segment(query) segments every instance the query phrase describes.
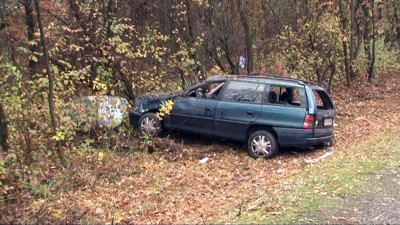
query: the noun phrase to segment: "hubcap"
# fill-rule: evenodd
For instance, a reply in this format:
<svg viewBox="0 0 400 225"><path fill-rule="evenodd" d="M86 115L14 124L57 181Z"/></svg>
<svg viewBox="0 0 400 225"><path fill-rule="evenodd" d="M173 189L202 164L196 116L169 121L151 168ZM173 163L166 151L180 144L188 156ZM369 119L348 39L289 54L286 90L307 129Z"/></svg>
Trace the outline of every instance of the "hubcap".
<svg viewBox="0 0 400 225"><path fill-rule="evenodd" d="M147 117L143 119L141 123L141 132L145 135L152 137L156 136L157 130L157 123L155 119L150 117Z"/></svg>
<svg viewBox="0 0 400 225"><path fill-rule="evenodd" d="M259 135L254 138L251 143L251 148L253 152L257 155L261 157L265 157L266 156L270 153L271 149L271 141L265 136Z"/></svg>

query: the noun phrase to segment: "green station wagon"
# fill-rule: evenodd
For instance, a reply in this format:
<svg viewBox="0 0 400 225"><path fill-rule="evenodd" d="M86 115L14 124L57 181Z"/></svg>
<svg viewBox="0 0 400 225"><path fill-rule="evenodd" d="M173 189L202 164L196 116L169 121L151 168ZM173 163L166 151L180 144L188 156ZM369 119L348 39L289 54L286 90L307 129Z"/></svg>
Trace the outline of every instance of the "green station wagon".
<svg viewBox="0 0 400 225"><path fill-rule="evenodd" d="M278 152L280 147L306 147L317 146L332 142L334 135L334 124L335 110L332 100L324 89L313 82L266 74L254 74L249 76L227 75L209 77L206 81L190 86L184 92L137 97L135 107L129 112L130 122L133 126L138 128L141 135L154 137L166 130L185 132L244 142L247 142L247 149L250 155L255 158L271 158ZM155 114L160 111L160 105L168 100L174 101L172 111L161 120Z"/></svg>

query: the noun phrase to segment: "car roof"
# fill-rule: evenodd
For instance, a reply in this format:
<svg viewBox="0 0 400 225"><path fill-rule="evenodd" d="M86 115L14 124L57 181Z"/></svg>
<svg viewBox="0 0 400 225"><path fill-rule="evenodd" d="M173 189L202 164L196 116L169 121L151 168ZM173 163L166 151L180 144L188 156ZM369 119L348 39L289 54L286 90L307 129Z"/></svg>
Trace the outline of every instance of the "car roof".
<svg viewBox="0 0 400 225"><path fill-rule="evenodd" d="M258 73L252 73L254 74L246 75L215 75L208 78L207 81L216 82L220 81L233 80L240 80L256 82L266 83L285 84L300 85L304 86L307 85L313 88L317 88L318 87L320 88L318 84L314 82L300 79L292 78L274 74Z"/></svg>

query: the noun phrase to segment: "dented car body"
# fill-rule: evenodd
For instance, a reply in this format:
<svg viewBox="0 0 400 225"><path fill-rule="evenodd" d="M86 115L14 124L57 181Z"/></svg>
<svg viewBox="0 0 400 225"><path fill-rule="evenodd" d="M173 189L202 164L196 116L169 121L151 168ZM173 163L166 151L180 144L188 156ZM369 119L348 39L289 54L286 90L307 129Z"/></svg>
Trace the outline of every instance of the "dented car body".
<svg viewBox="0 0 400 225"><path fill-rule="evenodd" d="M334 135L334 124L335 110L332 100L323 88L319 87L316 83L273 75L265 74L259 74L250 76L238 76L232 75L211 77L204 82L196 84L179 93L144 96L137 98L135 108L129 112L131 124L139 129L142 135L157 136L161 131L170 130L205 135L244 142L247 142L247 147L250 155L255 158L269 158L275 155L280 147L303 147L316 146L332 142ZM160 109L160 105L168 100L173 100L174 104L171 113L160 120L156 114Z"/></svg>

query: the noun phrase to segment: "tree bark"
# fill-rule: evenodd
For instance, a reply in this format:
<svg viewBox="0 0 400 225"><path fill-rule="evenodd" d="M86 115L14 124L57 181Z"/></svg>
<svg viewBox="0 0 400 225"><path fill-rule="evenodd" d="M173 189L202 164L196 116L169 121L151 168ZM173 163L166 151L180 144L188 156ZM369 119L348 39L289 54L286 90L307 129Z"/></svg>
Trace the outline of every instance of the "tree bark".
<svg viewBox="0 0 400 225"><path fill-rule="evenodd" d="M210 6L206 12L205 19L206 24L209 29L209 34L210 38L209 40L204 42L203 44L205 50L218 66L224 73L226 72L226 68L218 54L217 47L217 42L218 40L216 36L215 25L213 20L215 13L214 14L215 6L215 2L214 1L210 1Z"/></svg>
<svg viewBox="0 0 400 225"><path fill-rule="evenodd" d="M372 50L371 57L369 61L368 74L368 79L370 82L374 80L375 78L375 72L374 68L376 53L376 32L375 25L376 21L375 14L375 4L374 0L371 0L372 16L371 15L372 24Z"/></svg>
<svg viewBox="0 0 400 225"><path fill-rule="evenodd" d="M355 71L355 57L356 53L355 34L355 30L356 26L355 21L355 12L356 14L355 7L355 0L351 0L350 3L351 14L350 15L351 19L350 20L350 47L350 75L351 81L355 81L354 80L356 76Z"/></svg>
<svg viewBox="0 0 400 225"><path fill-rule="evenodd" d="M51 126L53 134L54 136L56 133L56 129L57 127L55 114L54 97L54 77L51 70L46 42L41 16L39 0L34 0L37 14L37 20L39 28L40 34L40 41L41 43L44 56L44 62L46 67L46 71L48 78L49 82L49 86L48 100L50 115L51 122ZM63 166L65 163L63 155L61 151L61 144L58 140L57 142L57 152L61 162L62 162Z"/></svg>
<svg viewBox="0 0 400 225"><path fill-rule="evenodd" d="M371 22L370 15L369 16L370 11L369 7L367 3L364 3L362 7L364 15L364 31L363 35L364 41L364 50L366 57L367 63L369 68L370 63L372 58L371 53L371 33L370 26ZM369 77L368 72L369 69L367 69L367 77Z"/></svg>
<svg viewBox="0 0 400 225"><path fill-rule="evenodd" d="M9 148L8 143L8 124L5 112L1 103L0 104L0 146L1 146L4 153L7 153Z"/></svg>
<svg viewBox="0 0 400 225"><path fill-rule="evenodd" d="M33 13L33 7L32 0L23 0L21 2L25 10L25 20L27 31L28 42L29 42L28 48L32 57L34 54L36 50L36 45L31 44L31 42L35 41L35 37L34 32L35 34L35 29ZM31 57L30 56L28 64L30 77L32 78L33 76L36 72L37 62Z"/></svg>
<svg viewBox="0 0 400 225"><path fill-rule="evenodd" d="M5 9L5 0L0 0L0 19L1 21L0 30L1 32L4 28L5 30L5 39L8 46L9 56L11 60L14 64L14 65L18 64L16 62L15 53L15 49L10 32L9 25L8 27L8 22L6 21L6 17L4 9Z"/></svg>
<svg viewBox="0 0 400 225"><path fill-rule="evenodd" d="M4 10L5 8L5 0L0 0L0 31L1 31L5 28L6 28L5 14Z"/></svg>
<svg viewBox="0 0 400 225"><path fill-rule="evenodd" d="M393 10L393 15L395 23L394 25L395 27L395 33L396 41L400 46L400 16L397 12L399 9L398 1L397 0L393 0L392 2Z"/></svg>
<svg viewBox="0 0 400 225"><path fill-rule="evenodd" d="M374 79L375 79L374 67L375 59L375 43L376 39L375 30L375 6L374 8L375 3L374 0L368 0L368 2L364 2L363 6L362 6L364 14L365 19L364 26L364 48L366 56L367 62L367 77L370 82ZM371 44L371 36L372 38L372 47ZM372 26L372 31L371 28L371 24Z"/></svg>
<svg viewBox="0 0 400 225"><path fill-rule="evenodd" d="M196 81L202 81L206 79L206 72L203 63L200 59L199 55L198 54L198 49L195 45L195 44L197 37L195 29L195 25L193 13L192 4L193 4L191 0L185 0L187 15L187 27L189 32L188 41L189 47L195 49L194 53L189 50L189 54L193 59L196 64L195 66L197 75L196 73L195 77Z"/></svg>
<svg viewBox="0 0 400 225"><path fill-rule="evenodd" d="M352 85L352 80L350 74L350 60L348 52L348 40L345 38L348 25L348 21L345 15L344 9L343 0L339 0L338 3L342 26L342 33L344 37L343 36L342 42L344 59L345 69L346 79L348 87L351 87Z"/></svg>
<svg viewBox="0 0 400 225"><path fill-rule="evenodd" d="M244 8L245 7L241 7L240 12L240 17L244 31L245 35L245 46L246 50L247 66L247 74L251 74L253 72L254 68L254 62L253 44L254 35L252 33L250 29L250 26L248 16Z"/></svg>
<svg viewBox="0 0 400 225"><path fill-rule="evenodd" d="M267 5L273 17L274 26L277 34L281 33L280 17L279 14L276 13L274 7L276 6L271 5L270 0L266 0L265 2L266 3L262 5L264 13L267 18L269 15L269 11L268 13L266 7ZM265 29L266 35L270 35L268 34L272 31Z"/></svg>
<svg viewBox="0 0 400 225"><path fill-rule="evenodd" d="M126 88L126 90L124 90L124 92L128 99L133 102L135 101L135 95L134 90L132 86L132 84L130 80L126 74L121 66L120 62L116 62L113 66L114 67L113 69L118 72L119 76ZM117 80L115 77L114 75L114 79Z"/></svg>
<svg viewBox="0 0 400 225"><path fill-rule="evenodd" d="M219 40L221 43L223 47L224 52L226 57L231 70L231 74L238 74L239 72L238 65L234 61L232 58L232 57L229 46L227 42L228 42L228 40L219 38Z"/></svg>
<svg viewBox="0 0 400 225"><path fill-rule="evenodd" d="M336 63L333 61L332 60L330 65L329 65L331 73L330 76L328 83L328 87L327 89L328 93L331 93L331 86L334 74L335 74L336 70Z"/></svg>

